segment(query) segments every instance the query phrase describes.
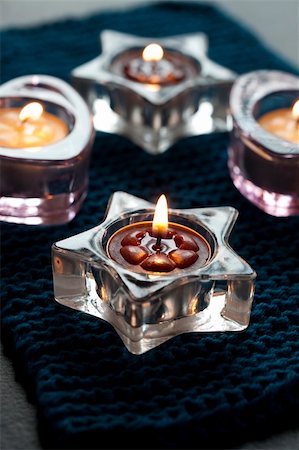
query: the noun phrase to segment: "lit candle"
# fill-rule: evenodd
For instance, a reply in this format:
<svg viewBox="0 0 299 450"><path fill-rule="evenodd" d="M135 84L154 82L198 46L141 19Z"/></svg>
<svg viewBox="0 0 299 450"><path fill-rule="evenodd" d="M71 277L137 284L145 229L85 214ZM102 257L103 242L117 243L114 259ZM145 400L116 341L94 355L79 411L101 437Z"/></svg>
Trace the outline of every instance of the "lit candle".
<svg viewBox="0 0 299 450"><path fill-rule="evenodd" d="M187 268L194 264L201 268L210 257L211 251L210 247L204 237L191 228L176 223L168 222L168 213L166 197L162 195L157 202L153 222L145 221L128 225L115 232L108 241L107 249L109 256L120 264L136 272L145 273L161 273L177 271Z"/></svg>
<svg viewBox="0 0 299 450"><path fill-rule="evenodd" d="M94 130L89 110L83 99L70 85L55 77L34 74L15 78L0 86L0 152L1 174L0 203L0 218L4 221L32 225L49 224L61 224L71 221L79 210L87 194L89 157L94 138Z"/></svg>
<svg viewBox="0 0 299 450"><path fill-rule="evenodd" d="M293 106L293 108L281 108L267 113L262 116L259 120L259 124L267 131L280 137L281 138L297 144L299 144L299 99Z"/></svg>
<svg viewBox="0 0 299 450"><path fill-rule="evenodd" d="M60 118L44 110L42 105L37 102L32 102L21 108L0 108L0 147L17 148L21 148L40 147L54 143L64 138L69 132L67 124Z"/></svg>
<svg viewBox="0 0 299 450"><path fill-rule="evenodd" d="M236 80L232 88L230 96L230 110L233 124L230 137L228 165L231 177L236 188L251 202L268 214L279 217L299 215L299 99L299 78L286 72L271 70L256 70L240 76ZM288 107L275 109L274 105L280 104L283 100Z"/></svg>
<svg viewBox="0 0 299 450"><path fill-rule="evenodd" d="M129 50L118 55L114 60L111 67L115 73L122 75L131 80L141 83L159 86L165 86L175 84L195 76L199 73L199 69L198 65L192 58L177 51L172 51L168 49L163 49L158 43L151 43L143 49L135 50Z"/></svg>
<svg viewBox="0 0 299 450"><path fill-rule="evenodd" d="M125 65L124 70L127 77L139 82L151 84L170 84L181 81L185 78L185 72L180 60L169 52L165 54L164 51L160 45L153 43L144 48L141 56L133 58Z"/></svg>

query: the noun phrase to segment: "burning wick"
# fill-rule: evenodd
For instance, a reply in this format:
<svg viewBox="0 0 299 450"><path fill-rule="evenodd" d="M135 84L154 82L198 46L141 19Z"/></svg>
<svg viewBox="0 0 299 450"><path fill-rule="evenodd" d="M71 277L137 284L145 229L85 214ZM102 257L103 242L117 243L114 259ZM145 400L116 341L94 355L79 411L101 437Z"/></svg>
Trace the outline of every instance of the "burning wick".
<svg viewBox="0 0 299 450"><path fill-rule="evenodd" d="M163 193L159 198L156 206L152 225L152 229L153 235L157 237L156 243L154 248L158 253L161 249L161 242L162 238L167 236L168 226L168 209L166 197Z"/></svg>

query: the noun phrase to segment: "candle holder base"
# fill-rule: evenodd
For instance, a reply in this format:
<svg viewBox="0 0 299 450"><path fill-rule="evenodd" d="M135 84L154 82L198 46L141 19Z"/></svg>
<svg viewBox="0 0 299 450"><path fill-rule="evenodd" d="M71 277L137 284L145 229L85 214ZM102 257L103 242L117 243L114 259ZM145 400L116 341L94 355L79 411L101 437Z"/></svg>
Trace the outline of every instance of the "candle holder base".
<svg viewBox="0 0 299 450"><path fill-rule="evenodd" d="M68 223L70 221L75 217L84 201L87 194L87 186L84 186L78 191L67 194L59 194L41 198L1 197L0 202L0 220L3 221L28 225L52 225Z"/></svg>
<svg viewBox="0 0 299 450"><path fill-rule="evenodd" d="M53 244L52 259L55 299L61 304L105 320L113 326L129 351L135 354L141 354L182 333L193 332L209 332L240 331L246 329L249 323L254 290L255 273L250 266L235 253L226 242L237 215L236 209L229 207L182 210L170 210L170 220L185 226L191 226L208 241L212 252L211 257L203 267L190 267L174 274L140 273L126 268L110 258L107 252L107 244L113 233L127 225L145 220L152 220L154 212L154 205L138 198L122 192L118 192L112 195L105 220L99 226L73 237ZM218 289L222 283L222 291Z"/></svg>
<svg viewBox="0 0 299 450"><path fill-rule="evenodd" d="M93 114L94 125L96 130L109 133L115 133L129 138L147 152L153 154L163 153L173 145L179 139L190 136L226 131L232 126L228 112L228 100L230 90L236 75L231 71L211 61L207 56L207 37L201 33L174 36L162 39L152 39L139 37L109 30L101 32L102 54L93 60L74 69L71 74L73 85L87 102ZM173 54L178 54L190 59L192 65L197 68L194 76L170 85L148 84L139 82L128 78L123 73L114 71L115 61L122 55L130 55L130 52L140 50L154 40L165 49Z"/></svg>
<svg viewBox="0 0 299 450"><path fill-rule="evenodd" d="M231 172L232 181L241 194L254 204L256 206L268 214L277 217L286 217L299 214L299 195L286 195L275 192L271 192L255 185L249 180L240 175L236 175L234 169Z"/></svg>

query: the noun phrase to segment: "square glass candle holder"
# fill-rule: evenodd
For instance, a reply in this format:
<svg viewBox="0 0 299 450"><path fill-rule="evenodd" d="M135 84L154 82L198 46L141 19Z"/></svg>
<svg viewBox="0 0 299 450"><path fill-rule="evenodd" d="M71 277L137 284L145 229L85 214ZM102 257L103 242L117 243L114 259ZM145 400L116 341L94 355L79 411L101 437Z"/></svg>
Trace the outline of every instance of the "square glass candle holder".
<svg viewBox="0 0 299 450"><path fill-rule="evenodd" d="M72 70L72 83L85 99L93 113L94 125L97 130L126 136L147 152L157 154L164 152L177 140L184 137L227 130L231 123L227 114L229 93L235 77L233 72L210 60L207 55L208 44L206 35L199 33L168 37L161 39L139 37L105 29L100 35L102 51L100 56ZM144 61L142 54L143 49L153 42L163 48L164 54L159 61ZM151 77L152 71L157 77Z"/></svg>
<svg viewBox="0 0 299 450"><path fill-rule="evenodd" d="M90 152L95 136L91 115L86 104L79 94L70 85L59 79L44 75L29 75L14 79L2 85L0 89L1 139L0 144L1 184L0 217L3 221L35 225L42 224L60 224L70 221L76 215L86 196L88 188L88 168ZM26 105L31 103L42 105L43 111L40 119L21 122L16 114ZM52 120L66 129L61 138L52 142L43 144L45 136L51 135L52 131L49 127ZM19 142L18 138L25 142L23 147ZM34 143L30 143L31 139L37 139Z"/></svg>
<svg viewBox="0 0 299 450"><path fill-rule="evenodd" d="M242 194L254 204L267 213L274 216L287 216L299 214L299 129L298 116L292 114L292 107L299 98L299 78L293 75L278 71L259 70L251 72L239 77L233 86L230 97L230 107L233 120L229 150L229 158L228 163L230 174L235 185ZM265 127L264 120L267 114L271 129Z"/></svg>
<svg viewBox="0 0 299 450"><path fill-rule="evenodd" d="M177 335L188 332L231 332L245 330L249 323L256 275L252 268L230 248L227 240L238 213L233 207L206 208L179 210L169 210L169 221L179 227L187 227L200 235L209 248L209 256L204 264L195 264L181 270L177 268L169 273L147 272L135 266L112 259L109 245L112 236L124 229L152 221L154 212L154 205L144 200L123 192L116 192L111 197L105 219L99 226L75 236L55 243L52 248L52 261L55 299L62 304L105 320L113 326L130 352L137 354L141 354ZM220 282L223 290L217 288Z"/></svg>

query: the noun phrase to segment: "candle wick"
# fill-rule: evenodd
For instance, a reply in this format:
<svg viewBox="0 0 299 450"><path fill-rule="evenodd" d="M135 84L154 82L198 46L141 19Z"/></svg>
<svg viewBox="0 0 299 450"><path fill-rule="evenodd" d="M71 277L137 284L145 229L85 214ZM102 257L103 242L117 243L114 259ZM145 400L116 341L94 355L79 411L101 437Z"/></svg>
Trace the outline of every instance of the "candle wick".
<svg viewBox="0 0 299 450"><path fill-rule="evenodd" d="M156 242L155 247L156 252L159 252L161 249L161 240L162 238L160 234L158 234Z"/></svg>
<svg viewBox="0 0 299 450"><path fill-rule="evenodd" d="M21 128L28 122L29 117L27 117L23 119L19 119L18 127Z"/></svg>

